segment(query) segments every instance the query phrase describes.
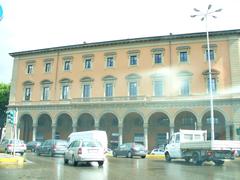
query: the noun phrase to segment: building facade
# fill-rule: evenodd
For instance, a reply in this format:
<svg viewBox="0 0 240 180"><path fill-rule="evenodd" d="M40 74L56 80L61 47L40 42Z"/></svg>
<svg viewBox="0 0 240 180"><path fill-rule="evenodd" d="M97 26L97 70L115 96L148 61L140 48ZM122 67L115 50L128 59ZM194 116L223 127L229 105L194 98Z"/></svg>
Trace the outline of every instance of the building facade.
<svg viewBox="0 0 240 180"><path fill-rule="evenodd" d="M129 142L141 142L149 149L165 143L170 134L181 129L202 129L207 130L209 139L211 135L210 103L209 96L209 76L206 37L206 33L192 33L190 34L183 34L141 38L90 43L26 51L10 53L14 60L10 96L9 109L18 109L18 136L25 141L55 138L66 139L71 132L97 129L106 131L109 139L109 147L113 148L120 143ZM214 117L215 139L240 139L236 131L240 126L240 30L210 31L210 59L212 67L212 83L214 110Z"/></svg>

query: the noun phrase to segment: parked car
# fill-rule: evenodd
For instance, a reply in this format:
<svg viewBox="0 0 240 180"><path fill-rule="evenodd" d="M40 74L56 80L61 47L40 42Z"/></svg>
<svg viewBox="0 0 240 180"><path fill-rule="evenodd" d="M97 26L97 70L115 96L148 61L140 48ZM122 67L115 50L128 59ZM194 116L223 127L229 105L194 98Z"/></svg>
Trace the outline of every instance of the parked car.
<svg viewBox="0 0 240 180"><path fill-rule="evenodd" d="M36 148L36 152L38 154L36 155L47 154L53 157L53 156L58 155L63 155L67 148L67 141L59 139L48 139L50 140L45 140L41 145Z"/></svg>
<svg viewBox="0 0 240 180"><path fill-rule="evenodd" d="M153 155L164 155L164 149L156 148L152 150L150 154Z"/></svg>
<svg viewBox="0 0 240 180"><path fill-rule="evenodd" d="M15 151L16 153L20 153L22 155L25 153L26 149L26 145L23 140L15 139L17 140L13 139L5 139L1 142L0 147L0 152L9 153L13 153Z"/></svg>
<svg viewBox="0 0 240 180"><path fill-rule="evenodd" d="M27 143L26 146L27 146L27 150L30 150L31 152L35 152L37 147L41 145L41 142L37 141L31 141Z"/></svg>
<svg viewBox="0 0 240 180"><path fill-rule="evenodd" d="M101 144L101 143L93 139L85 140L87 139L83 140L76 140L71 143L65 152L64 157L64 162L66 165L69 161L69 160L73 162L73 163L75 167L78 163L79 162L98 162L99 166L102 166L104 162L105 158L104 152L104 148Z"/></svg>
<svg viewBox="0 0 240 180"><path fill-rule="evenodd" d="M125 143L121 145L117 148L113 150L113 156L115 157L120 156L124 156L130 158L132 158L134 156L140 156L141 158L145 158L147 153L146 149L145 148L142 144L134 143Z"/></svg>

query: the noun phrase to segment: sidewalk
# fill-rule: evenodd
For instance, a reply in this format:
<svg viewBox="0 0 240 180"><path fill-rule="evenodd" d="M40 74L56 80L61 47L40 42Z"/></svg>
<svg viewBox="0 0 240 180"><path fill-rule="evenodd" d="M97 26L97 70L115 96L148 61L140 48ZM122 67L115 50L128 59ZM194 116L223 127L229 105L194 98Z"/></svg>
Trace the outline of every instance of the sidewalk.
<svg viewBox="0 0 240 180"><path fill-rule="evenodd" d="M10 164L21 165L24 163L24 157L16 155L15 154L15 158L13 155L8 154L0 153L0 165Z"/></svg>

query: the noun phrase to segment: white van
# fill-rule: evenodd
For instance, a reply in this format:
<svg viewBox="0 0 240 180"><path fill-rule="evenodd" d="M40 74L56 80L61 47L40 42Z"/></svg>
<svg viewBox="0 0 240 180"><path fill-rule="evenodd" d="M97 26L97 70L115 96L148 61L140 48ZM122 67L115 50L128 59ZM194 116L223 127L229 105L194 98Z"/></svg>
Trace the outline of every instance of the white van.
<svg viewBox="0 0 240 180"><path fill-rule="evenodd" d="M107 151L108 146L108 142L107 135L106 131L96 130L92 130L90 131L74 132L69 135L67 139L69 145L71 145L69 144L75 140L79 140L83 139L81 140L88 139L94 139L101 143L105 151Z"/></svg>

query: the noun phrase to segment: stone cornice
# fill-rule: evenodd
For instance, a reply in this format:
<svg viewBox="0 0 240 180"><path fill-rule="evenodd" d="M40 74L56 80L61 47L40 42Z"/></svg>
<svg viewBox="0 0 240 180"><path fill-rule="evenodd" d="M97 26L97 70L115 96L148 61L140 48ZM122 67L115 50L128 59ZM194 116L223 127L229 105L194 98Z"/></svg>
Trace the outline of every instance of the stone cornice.
<svg viewBox="0 0 240 180"><path fill-rule="evenodd" d="M162 36L147 37L128 39L116 40L99 42L87 43L73 45L54 47L50 48L46 48L34 50L25 51L9 53L12 57L17 57L29 55L52 53L63 51L75 50L82 49L93 48L100 47L104 47L120 45L132 44L141 43L156 42L161 41L163 42L172 40L170 41L181 39L187 39L202 38L206 36L206 32L197 32L199 33L179 34L173 35L173 34ZM235 30L215 31L209 32L209 36L219 37L226 36L236 35L240 35L240 29L235 29Z"/></svg>

